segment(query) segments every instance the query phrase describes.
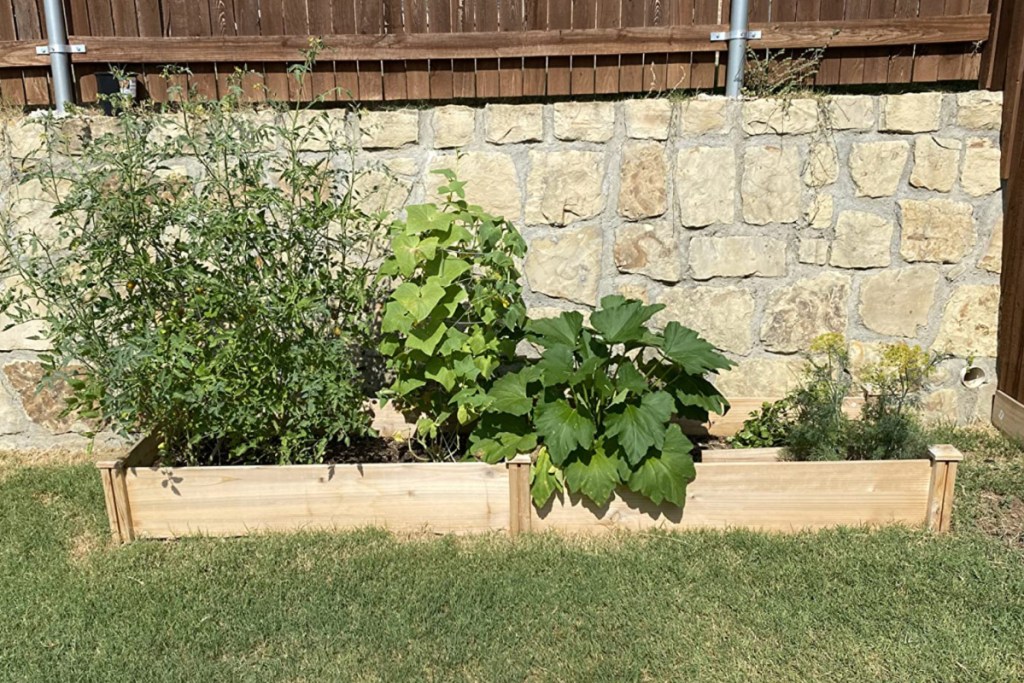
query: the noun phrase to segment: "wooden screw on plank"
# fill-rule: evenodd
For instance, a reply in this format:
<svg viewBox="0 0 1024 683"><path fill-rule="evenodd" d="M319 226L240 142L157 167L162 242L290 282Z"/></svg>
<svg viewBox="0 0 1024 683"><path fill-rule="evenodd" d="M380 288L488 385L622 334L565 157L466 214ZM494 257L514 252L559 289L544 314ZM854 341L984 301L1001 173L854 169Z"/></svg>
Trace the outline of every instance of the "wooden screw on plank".
<svg viewBox="0 0 1024 683"><path fill-rule="evenodd" d="M932 462L932 473L927 516L928 529L944 533L949 531L951 526L951 519L958 463L964 459L961 452L952 445L937 445L929 448L929 456Z"/></svg>
<svg viewBox="0 0 1024 683"><path fill-rule="evenodd" d="M530 490L530 475L532 460L529 455L519 455L507 463L509 476L510 516L509 532L514 537L521 533L530 531L532 524L532 508Z"/></svg>

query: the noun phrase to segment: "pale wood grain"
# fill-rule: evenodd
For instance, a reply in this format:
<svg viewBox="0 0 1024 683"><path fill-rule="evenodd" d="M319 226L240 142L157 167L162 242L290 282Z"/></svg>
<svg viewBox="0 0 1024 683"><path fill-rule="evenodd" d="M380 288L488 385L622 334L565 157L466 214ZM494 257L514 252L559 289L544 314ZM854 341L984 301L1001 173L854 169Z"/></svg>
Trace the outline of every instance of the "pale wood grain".
<svg viewBox="0 0 1024 683"><path fill-rule="evenodd" d="M505 530L509 528L509 483L505 467L474 463L425 463L413 464L259 466L129 469L126 478L134 531L139 538L170 538L193 534L232 536L258 531L278 531L304 529L338 529L377 526L396 531L429 531L443 533L460 533Z"/></svg>
<svg viewBox="0 0 1024 683"><path fill-rule="evenodd" d="M897 523L918 526L925 524L928 507L932 464L927 460L844 462L715 463L697 465L697 479L688 487L685 511L669 506L656 506L627 491L620 491L610 503L601 508L575 500L557 499L541 512L533 522L534 531L557 530L587 533L623 529L665 528L669 529L738 527L770 531L786 532L846 525L877 525Z"/></svg>
<svg viewBox="0 0 1024 683"><path fill-rule="evenodd" d="M708 450L701 452L701 459L703 463L738 462L751 462L762 463L777 462L782 459L783 448L750 448L746 449L728 449Z"/></svg>

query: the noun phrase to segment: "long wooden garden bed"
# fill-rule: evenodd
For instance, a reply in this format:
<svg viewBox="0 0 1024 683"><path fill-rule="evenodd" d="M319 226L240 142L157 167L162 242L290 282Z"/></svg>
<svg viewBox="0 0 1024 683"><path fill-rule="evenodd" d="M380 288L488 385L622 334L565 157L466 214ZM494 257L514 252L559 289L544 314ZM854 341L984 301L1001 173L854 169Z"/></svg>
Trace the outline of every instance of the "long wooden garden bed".
<svg viewBox="0 0 1024 683"><path fill-rule="evenodd" d="M963 456L952 446L932 446L927 458L916 460L856 462L779 462L777 450L706 452L688 492L685 509L655 505L623 489L604 507L569 496L556 498L542 509L533 507L529 492L530 458L523 456L501 466L470 463L191 467L169 468L155 466L158 441L151 437L140 442L124 459L99 463L112 535L122 543L139 538L167 539L191 535L239 536L255 532L309 529L343 529L375 526L403 532L463 533L545 531L599 532L614 529L745 528L785 532L845 525L904 524L943 531L949 528L957 465Z"/></svg>

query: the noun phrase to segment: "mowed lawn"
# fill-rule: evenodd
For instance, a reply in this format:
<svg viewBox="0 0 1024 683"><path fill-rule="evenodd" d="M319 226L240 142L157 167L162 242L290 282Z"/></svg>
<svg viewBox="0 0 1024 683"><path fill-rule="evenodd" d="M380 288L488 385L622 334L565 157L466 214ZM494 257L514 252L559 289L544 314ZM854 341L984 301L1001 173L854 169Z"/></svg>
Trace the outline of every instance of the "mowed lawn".
<svg viewBox="0 0 1024 683"><path fill-rule="evenodd" d="M556 537L396 538L383 532L283 535L228 540L198 539L170 543L140 542L119 549L109 545L98 474L89 464L0 467L0 681L1024 681L1024 455L1012 444L988 435L957 431L948 435L972 450L962 469L955 533L946 537L908 529L849 529L784 537L749 533L624 534L598 539Z"/></svg>

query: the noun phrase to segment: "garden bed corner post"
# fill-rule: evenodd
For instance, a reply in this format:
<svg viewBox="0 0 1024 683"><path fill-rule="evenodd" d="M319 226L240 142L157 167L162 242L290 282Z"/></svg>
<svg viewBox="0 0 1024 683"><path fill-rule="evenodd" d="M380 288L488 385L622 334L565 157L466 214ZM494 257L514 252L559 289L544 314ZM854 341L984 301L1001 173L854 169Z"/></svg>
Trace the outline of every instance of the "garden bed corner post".
<svg viewBox="0 0 1024 683"><path fill-rule="evenodd" d="M932 463L931 480L927 513L927 527L931 530L941 532L949 532L951 525L951 519L958 463L963 460L963 455L959 450L950 445L937 445L929 448L929 456Z"/></svg>
<svg viewBox="0 0 1024 683"><path fill-rule="evenodd" d="M509 524L510 535L515 536L531 530L532 522L532 507L530 491L530 475L532 460L529 455L519 455L506 463L509 476L509 513L510 517Z"/></svg>
<svg viewBox="0 0 1024 683"><path fill-rule="evenodd" d="M97 463L103 488L106 509L113 540L118 543L126 543L135 539L125 478L126 474L126 468L123 460L107 461Z"/></svg>

